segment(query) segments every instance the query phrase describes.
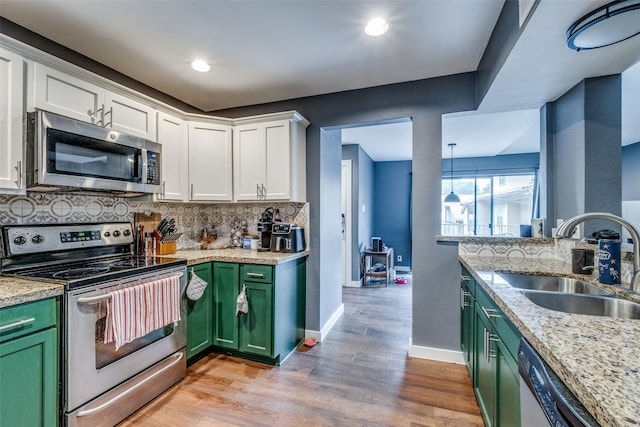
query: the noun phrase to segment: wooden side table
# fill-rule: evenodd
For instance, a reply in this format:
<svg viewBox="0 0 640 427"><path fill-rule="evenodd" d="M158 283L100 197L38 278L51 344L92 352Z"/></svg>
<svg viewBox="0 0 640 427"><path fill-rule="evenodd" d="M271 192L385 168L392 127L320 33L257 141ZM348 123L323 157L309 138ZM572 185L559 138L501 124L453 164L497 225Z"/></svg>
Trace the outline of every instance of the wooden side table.
<svg viewBox="0 0 640 427"><path fill-rule="evenodd" d="M377 252L366 250L363 253L363 257L362 261L363 269L362 283L363 287L383 281L384 285L388 286L392 271L394 267L394 252L392 246L381 252ZM383 271L374 271L373 268L377 263L383 264L385 268Z"/></svg>

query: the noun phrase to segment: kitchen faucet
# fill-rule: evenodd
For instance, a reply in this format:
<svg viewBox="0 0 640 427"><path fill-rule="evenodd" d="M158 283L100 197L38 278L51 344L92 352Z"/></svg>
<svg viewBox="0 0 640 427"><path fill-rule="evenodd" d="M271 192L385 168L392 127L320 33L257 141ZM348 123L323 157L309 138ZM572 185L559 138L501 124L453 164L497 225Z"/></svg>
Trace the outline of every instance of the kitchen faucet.
<svg viewBox="0 0 640 427"><path fill-rule="evenodd" d="M625 227L632 237L633 243L633 259L634 271L630 286L632 291L636 292L640 292L640 234L636 228L630 223L621 217L609 213L601 212L581 214L567 220L560 225L556 232L557 238L566 238L572 236L578 224L590 220L608 220Z"/></svg>

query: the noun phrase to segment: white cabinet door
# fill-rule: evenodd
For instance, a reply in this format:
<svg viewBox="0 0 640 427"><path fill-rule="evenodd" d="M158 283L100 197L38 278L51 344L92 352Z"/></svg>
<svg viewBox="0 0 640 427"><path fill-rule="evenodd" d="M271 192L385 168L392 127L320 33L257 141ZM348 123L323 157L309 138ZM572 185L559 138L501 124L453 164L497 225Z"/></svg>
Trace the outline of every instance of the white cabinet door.
<svg viewBox="0 0 640 427"><path fill-rule="evenodd" d="M238 126L234 129L234 139L233 143L234 151L234 190L235 200L242 200L247 201L263 199L263 187L265 184L265 174L266 166L265 159L266 155L265 150L265 126L261 124Z"/></svg>
<svg viewBox="0 0 640 427"><path fill-rule="evenodd" d="M157 139L162 147L162 193L157 196L158 200L184 201L188 201L188 162L187 127L184 121L169 115L165 113L159 112L157 122L158 127L157 132Z"/></svg>
<svg viewBox="0 0 640 427"><path fill-rule="evenodd" d="M265 125L265 178L264 176L265 190L264 199L269 200L289 200L291 197L291 152L290 148L291 142L289 121L272 122Z"/></svg>
<svg viewBox="0 0 640 427"><path fill-rule="evenodd" d="M156 110L148 106L123 96L109 92L105 92L104 122L103 126L111 128L120 132L141 137L152 141L156 141Z"/></svg>
<svg viewBox="0 0 640 427"><path fill-rule="evenodd" d="M35 64L34 77L34 106L39 109L59 114L63 116L109 128L128 134L138 136L156 142L156 110L146 105L121 95L111 92L80 79L39 64Z"/></svg>
<svg viewBox="0 0 640 427"><path fill-rule="evenodd" d="M103 125L104 108L104 90L97 86L37 63L34 66L34 106L39 109L51 112L82 121L99 125Z"/></svg>
<svg viewBox="0 0 640 427"><path fill-rule="evenodd" d="M197 123L191 122L189 126L189 179L190 189L189 199L195 201L231 201L233 197L232 174L232 128L228 126L205 123Z"/></svg>
<svg viewBox="0 0 640 427"><path fill-rule="evenodd" d="M26 64L23 57L0 48L0 193L25 194L24 164L23 157L23 123L24 111L23 107L24 91L23 71Z"/></svg>

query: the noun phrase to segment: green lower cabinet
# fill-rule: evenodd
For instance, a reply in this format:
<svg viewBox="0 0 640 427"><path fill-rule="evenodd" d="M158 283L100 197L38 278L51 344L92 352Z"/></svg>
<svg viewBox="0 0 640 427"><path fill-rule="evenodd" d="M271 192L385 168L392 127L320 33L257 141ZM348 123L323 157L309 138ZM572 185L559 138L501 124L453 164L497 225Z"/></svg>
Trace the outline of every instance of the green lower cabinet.
<svg viewBox="0 0 640 427"><path fill-rule="evenodd" d="M212 271L211 263L204 263L188 268L188 280L192 279L192 272L208 283L204 293L201 298L196 301L187 300L187 358L192 358L210 347L213 343L213 318L214 314L213 307L213 296L214 292L213 288Z"/></svg>
<svg viewBox="0 0 640 427"><path fill-rule="evenodd" d="M16 313L25 307L29 311L31 307L39 309L27 315L30 320L26 327L18 327L4 334L0 333L0 426L43 427L54 427L58 425L58 342L57 321L40 330L33 332L29 329L35 325L46 323L51 316L57 316L57 302L52 300L26 304L21 307L0 310L0 327L25 319L21 315L9 322L4 322L3 313ZM43 313L40 309L50 303L51 311L46 307ZM7 340L9 333L18 337Z"/></svg>
<svg viewBox="0 0 640 427"><path fill-rule="evenodd" d="M461 347L466 358L465 348L469 349L470 359L466 360L470 372L475 393L486 427L520 427L520 405L519 376L516 355L520 335L505 315L478 285L475 289L475 304L472 311L468 305L473 300L473 296L465 293L464 279L461 288ZM473 332L468 334L467 328Z"/></svg>
<svg viewBox="0 0 640 427"><path fill-rule="evenodd" d="M475 314L475 299L468 286L468 283L463 279L460 290L460 320L461 324L460 333L460 344L464 359L468 369L472 383L473 383L474 359L474 350L475 334L474 330Z"/></svg>
<svg viewBox="0 0 640 427"><path fill-rule="evenodd" d="M501 341L497 343L498 352L497 367L497 409L496 417L498 426L520 426L520 387L519 383L520 379L517 361L510 353Z"/></svg>
<svg viewBox="0 0 640 427"><path fill-rule="evenodd" d="M225 348L239 350L238 320L236 314L236 301L240 290L239 283L239 265L234 263L226 263L216 262L213 264L214 284L214 295L213 299L215 320L214 323L214 345Z"/></svg>
<svg viewBox="0 0 640 427"><path fill-rule="evenodd" d="M269 283L245 282L247 297L249 304L249 312L240 316L240 349L241 351L269 357L273 357L273 285Z"/></svg>

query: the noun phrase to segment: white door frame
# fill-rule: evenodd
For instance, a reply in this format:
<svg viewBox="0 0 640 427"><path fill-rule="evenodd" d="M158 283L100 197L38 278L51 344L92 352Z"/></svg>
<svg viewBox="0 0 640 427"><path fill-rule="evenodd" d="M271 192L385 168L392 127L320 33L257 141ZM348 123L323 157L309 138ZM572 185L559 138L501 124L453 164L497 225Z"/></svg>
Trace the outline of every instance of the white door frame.
<svg viewBox="0 0 640 427"><path fill-rule="evenodd" d="M353 266L352 259L352 160L342 160L341 165L341 186L342 190L341 199L341 210L344 215L343 254L343 286L356 287L362 286L360 281L352 281L352 270Z"/></svg>

